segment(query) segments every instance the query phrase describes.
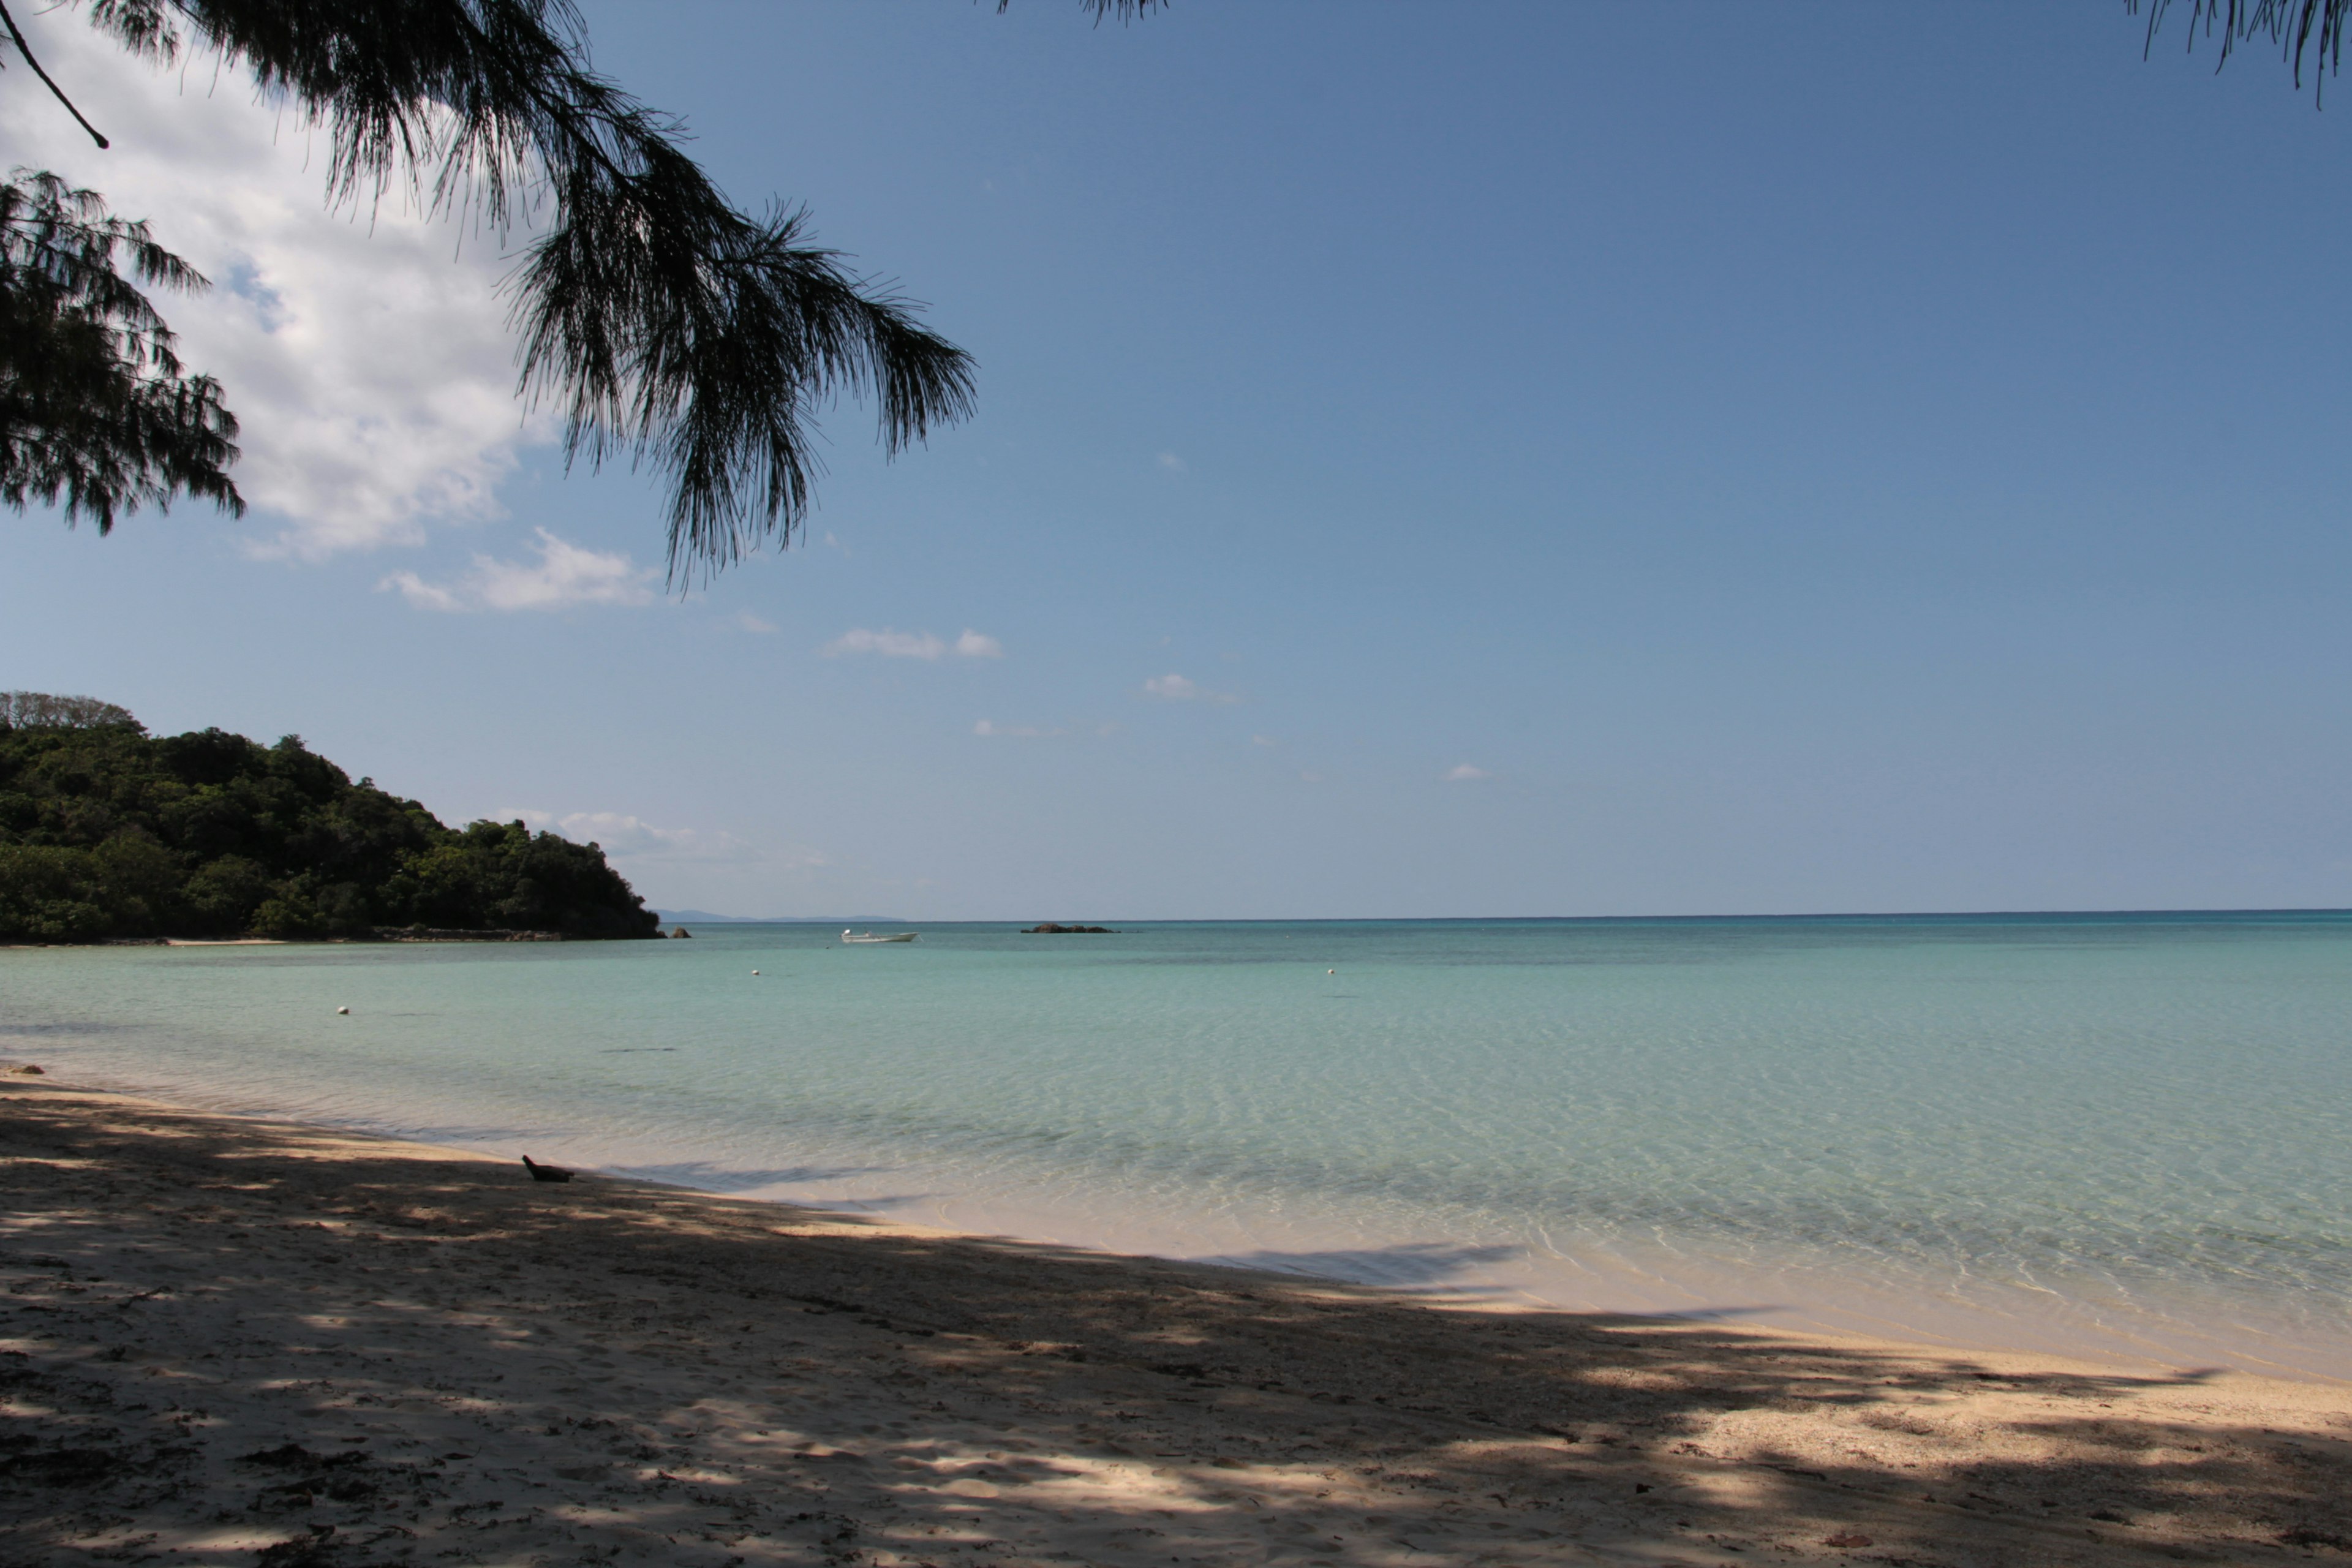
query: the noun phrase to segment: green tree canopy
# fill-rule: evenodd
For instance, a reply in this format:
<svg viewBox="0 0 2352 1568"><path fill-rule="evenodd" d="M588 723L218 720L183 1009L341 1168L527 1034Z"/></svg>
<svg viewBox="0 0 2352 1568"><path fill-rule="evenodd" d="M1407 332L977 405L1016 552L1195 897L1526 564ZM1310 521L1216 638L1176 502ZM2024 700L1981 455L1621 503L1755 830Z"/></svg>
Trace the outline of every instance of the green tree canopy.
<svg viewBox="0 0 2352 1568"><path fill-rule="evenodd" d="M365 937L401 928L541 931L589 939L656 936L658 921L599 849L513 823L478 822L453 831L421 805L351 778L291 735L268 747L216 729L152 739L125 710L92 700L12 692L0 708L0 942L67 942L155 936Z"/></svg>
<svg viewBox="0 0 2352 1568"><path fill-rule="evenodd" d="M126 727L142 734L145 729L128 710L117 705L84 696L62 696L27 691L0 692L0 727L79 729L104 726Z"/></svg>

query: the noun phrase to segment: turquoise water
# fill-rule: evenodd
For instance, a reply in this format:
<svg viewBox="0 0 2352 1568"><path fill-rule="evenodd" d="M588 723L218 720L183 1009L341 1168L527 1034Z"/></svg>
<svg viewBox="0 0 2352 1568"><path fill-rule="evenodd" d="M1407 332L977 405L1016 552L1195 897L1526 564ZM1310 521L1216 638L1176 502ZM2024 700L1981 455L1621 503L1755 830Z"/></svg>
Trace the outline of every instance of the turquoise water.
<svg viewBox="0 0 2352 1568"><path fill-rule="evenodd" d="M821 928L706 926L690 943L135 949L0 951L0 1052L78 1076L222 1107L285 1114L971 1229L1236 1261L1512 1304L1744 1316L1764 1323L2316 1375L2352 1374L2352 915L2286 914L1570 921L1144 924L1102 937L1021 937L1011 925L934 925L916 945L839 948Z"/></svg>

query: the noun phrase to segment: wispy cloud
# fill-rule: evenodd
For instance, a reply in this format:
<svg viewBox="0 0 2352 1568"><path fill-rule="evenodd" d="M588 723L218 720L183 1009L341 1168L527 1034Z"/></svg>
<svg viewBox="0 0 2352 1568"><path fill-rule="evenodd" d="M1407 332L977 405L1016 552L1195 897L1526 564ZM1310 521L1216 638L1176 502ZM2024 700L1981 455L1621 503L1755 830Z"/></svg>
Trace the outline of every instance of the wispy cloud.
<svg viewBox="0 0 2352 1568"><path fill-rule="evenodd" d="M597 843L610 854L677 853L694 848L709 837L691 829L660 828L633 815L610 812L576 812L562 815L531 808L509 808L499 814L501 820L520 820L536 830L551 831L579 843Z"/></svg>
<svg viewBox="0 0 2352 1568"><path fill-rule="evenodd" d="M1238 694L1211 690L1180 674L1172 672L1167 675L1151 678L1144 681L1143 691L1150 696L1168 701L1195 701L1220 704L1239 702Z"/></svg>
<svg viewBox="0 0 2352 1568"><path fill-rule="evenodd" d="M999 639L967 628L951 643L932 633L902 633L887 627L878 630L855 627L825 646L822 651L826 658L867 654L935 661L948 656L971 658L1001 658L1005 655Z"/></svg>
<svg viewBox="0 0 2352 1568"><path fill-rule="evenodd" d="M793 869L824 867L834 863L826 854L800 845L780 848L752 845L727 832L659 826L631 814L604 811L558 813L530 807L509 807L496 814L499 821L520 820L535 830L552 831L577 843L595 843L614 858L770 866Z"/></svg>
<svg viewBox="0 0 2352 1568"><path fill-rule="evenodd" d="M1163 451L1158 455L1157 463L1162 469L1180 474L1188 472L1188 465L1184 460L1172 452Z"/></svg>
<svg viewBox="0 0 2352 1568"><path fill-rule="evenodd" d="M1040 739L1075 737L1090 737L1096 739L1108 739L1120 732L1121 726L1115 722L1075 721L1066 726L1007 725L982 718L974 724L971 732L979 737L1014 739Z"/></svg>
<svg viewBox="0 0 2352 1568"><path fill-rule="evenodd" d="M1277 747L1280 743L1276 738L1263 734L1255 734L1252 736L1253 743L1261 747L1271 748Z"/></svg>
<svg viewBox="0 0 2352 1568"><path fill-rule="evenodd" d="M447 613L558 609L589 605L639 605L654 601L656 572L637 566L625 552L605 552L581 548L541 528L536 530L537 563L507 562L477 553L472 569L451 583L431 584L411 571L394 572L378 582L379 590L396 589L415 607Z"/></svg>
<svg viewBox="0 0 2352 1568"><path fill-rule="evenodd" d="M62 11L37 40L46 62L115 142L100 155L46 95L12 90L0 100L0 135L13 161L54 169L71 181L99 186L123 216L151 219L158 237L219 283L207 294L172 297L166 309L186 363L219 376L243 425L236 479L264 529L247 546L260 555L313 559L345 551L422 542L430 522L499 516L497 490L523 448L555 434L553 417L527 416L514 398L513 342L499 289L510 247L415 212L396 195L377 210L331 209L310 136L233 79L213 91L139 65Z"/></svg>
<svg viewBox="0 0 2352 1568"><path fill-rule="evenodd" d="M781 629L774 624L752 613L746 611L738 614L734 618L737 626L746 632L760 635L773 635Z"/></svg>
<svg viewBox="0 0 2352 1568"><path fill-rule="evenodd" d="M1476 782L1489 779L1494 776L1490 772L1465 762L1455 765L1443 775L1443 782Z"/></svg>

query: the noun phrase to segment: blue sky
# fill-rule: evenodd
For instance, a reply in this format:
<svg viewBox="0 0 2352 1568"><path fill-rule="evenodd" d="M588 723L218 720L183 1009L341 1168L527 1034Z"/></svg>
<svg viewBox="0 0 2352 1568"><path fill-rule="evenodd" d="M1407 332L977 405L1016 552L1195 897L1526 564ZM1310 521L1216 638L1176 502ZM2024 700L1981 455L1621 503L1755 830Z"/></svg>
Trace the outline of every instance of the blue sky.
<svg viewBox="0 0 2352 1568"><path fill-rule="evenodd" d="M2148 61L2122 6L1250 5L1190 0L1139 26L1089 27L1074 5L590 5L598 63L693 126L700 153L738 199L806 201L821 237L900 285L982 363L980 416L889 465L861 408L840 408L806 547L765 555L684 598L660 592L660 493L628 472L567 476L509 398L494 244L411 220L324 214L299 135L207 79L163 81L41 19L119 152L79 150L21 92L0 110L11 161L49 163L144 215L225 286L172 312L247 420L252 516L140 516L104 540L39 516L0 521L0 685L105 696L158 727L288 733L451 818L520 813L606 844L653 902L739 912L1055 919L2292 906L2351 904L2346 528L2347 107L2317 112L2268 54L2184 57L2179 19Z"/></svg>

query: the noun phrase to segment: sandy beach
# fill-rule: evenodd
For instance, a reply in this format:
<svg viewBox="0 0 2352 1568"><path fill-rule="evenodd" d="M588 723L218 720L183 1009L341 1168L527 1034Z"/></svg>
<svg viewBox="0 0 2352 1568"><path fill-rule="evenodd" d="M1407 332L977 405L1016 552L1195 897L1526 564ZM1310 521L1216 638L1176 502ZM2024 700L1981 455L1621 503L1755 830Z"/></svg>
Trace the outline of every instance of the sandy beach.
<svg viewBox="0 0 2352 1568"><path fill-rule="evenodd" d="M597 1177L539 1185L505 1161L312 1128L198 1112L26 1075L0 1079L6 1206L0 1248L0 1561L14 1564L145 1562L350 1568L374 1563L1330 1564L1865 1563L1965 1565L2352 1558L2352 1388L2226 1373L2141 1377L2061 1361L1797 1338L1716 1324L1446 1309L1369 1289L964 1236Z"/></svg>

